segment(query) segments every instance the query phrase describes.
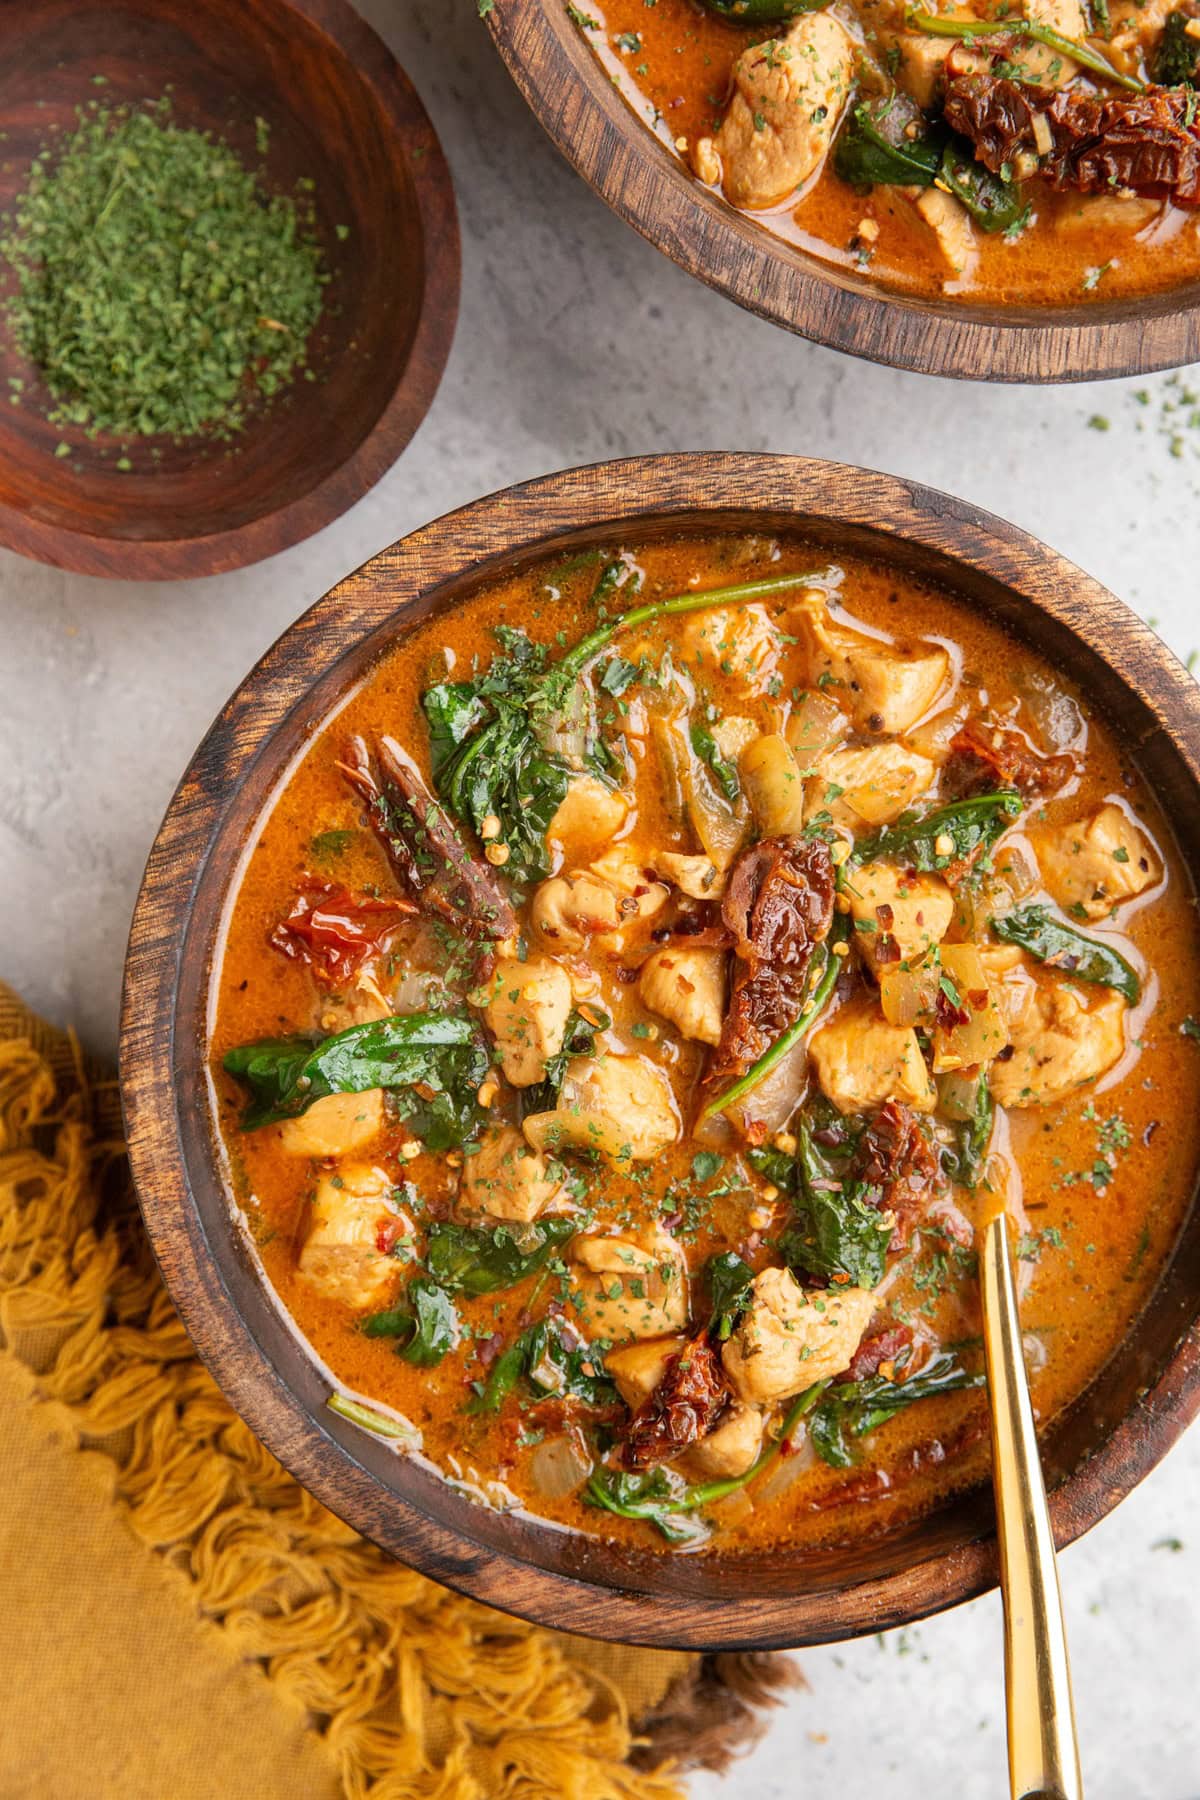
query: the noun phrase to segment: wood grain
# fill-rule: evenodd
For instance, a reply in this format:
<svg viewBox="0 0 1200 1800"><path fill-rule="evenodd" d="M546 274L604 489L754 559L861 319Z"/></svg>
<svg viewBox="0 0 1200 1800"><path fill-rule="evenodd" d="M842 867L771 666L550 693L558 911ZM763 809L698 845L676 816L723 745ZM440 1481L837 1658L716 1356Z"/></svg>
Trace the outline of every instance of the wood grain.
<svg viewBox="0 0 1200 1800"><path fill-rule="evenodd" d="M1071 671L1122 734L1179 830L1183 857L1200 877L1200 692L1154 634L1092 579L1020 531L947 496L868 471L785 457L713 454L635 459L549 476L475 503L393 545L327 595L272 648L227 704L188 768L153 848L133 922L123 995L122 1076L130 1150L147 1227L169 1288L200 1353L233 1403L288 1469L353 1526L430 1576L510 1611L583 1633L647 1643L729 1648L827 1641L914 1620L980 1592L996 1581L989 1495L973 1492L917 1524L845 1550L705 1559L619 1548L476 1507L417 1464L326 1412L327 1381L267 1292L230 1212L204 1104L206 1007L223 912L241 855L279 778L339 698L413 623L453 606L481 582L572 546L701 530L800 531L822 546L882 556L920 576L944 583ZM1055 1530L1063 1544L1093 1525L1159 1460L1200 1407L1200 1217L1194 1216L1134 1337L1046 1441Z"/></svg>
<svg viewBox="0 0 1200 1800"><path fill-rule="evenodd" d="M0 543L40 560L89 574L152 579L185 578L228 571L285 549L334 520L382 476L407 444L432 402L453 339L461 277L457 216L449 170L422 103L382 42L345 0L30 0L0 7L0 210L6 210L25 184L31 159L53 133L71 129L80 106L158 99L169 86L175 121L224 137L249 166L257 166L256 119L269 125L268 182L287 192L302 178L313 181L319 239L334 279L310 346L316 382L301 380L251 421L234 446L147 440L127 452L133 470L119 472L117 442L46 423L53 399L6 335L0 353ZM9 404L10 377L26 384L20 405Z"/></svg>
<svg viewBox="0 0 1200 1800"><path fill-rule="evenodd" d="M1200 282L1144 298L1057 307L1006 307L902 295L778 239L700 184L639 119L615 87L560 0L497 0L487 20L494 40L521 93L561 153L617 214L685 270L756 314L818 343L874 361L925 373L1002 382L1063 382L1144 373L1200 359Z"/></svg>

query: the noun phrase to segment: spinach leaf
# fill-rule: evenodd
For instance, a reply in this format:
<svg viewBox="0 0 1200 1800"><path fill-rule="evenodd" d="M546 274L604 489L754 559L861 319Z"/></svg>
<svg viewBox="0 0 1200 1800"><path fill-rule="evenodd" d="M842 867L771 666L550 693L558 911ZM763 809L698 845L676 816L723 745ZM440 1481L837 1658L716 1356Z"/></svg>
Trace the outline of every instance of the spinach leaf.
<svg viewBox="0 0 1200 1800"><path fill-rule="evenodd" d="M847 1276L858 1287L873 1289L883 1278L893 1225L866 1197L872 1191L868 1183L841 1178L815 1144L808 1119L801 1119L797 1131L796 1163L800 1188L796 1197L794 1222L782 1239L781 1248L788 1263L810 1274L824 1277Z"/></svg>
<svg viewBox="0 0 1200 1800"><path fill-rule="evenodd" d="M1109 944L1083 934L1052 914L1049 908L1033 902L991 919L992 928L1003 941L1017 945L1047 966L1063 970L1078 980L1115 989L1131 1006L1137 1003L1140 992L1139 978L1129 963Z"/></svg>
<svg viewBox="0 0 1200 1800"><path fill-rule="evenodd" d="M898 90L886 96L860 103L851 110L834 149L834 168L837 175L851 186L866 187L877 184L929 187L937 177L946 145L945 127L930 126L918 105Z"/></svg>
<svg viewBox="0 0 1200 1800"><path fill-rule="evenodd" d="M990 234L1010 229L1021 214L1023 203L1020 187L1015 183L1005 181L975 160L969 145L953 138L946 146L940 164L939 179L964 206L983 231Z"/></svg>
<svg viewBox="0 0 1200 1800"><path fill-rule="evenodd" d="M710 730L704 724L694 723L690 729L690 739L693 750L699 759L709 768L720 791L730 805L736 805L741 792L739 779L736 767L724 757Z"/></svg>
<svg viewBox="0 0 1200 1800"><path fill-rule="evenodd" d="M712 1311L708 1329L721 1341L729 1340L739 1315L745 1310L754 1278L753 1272L735 1252L728 1251L710 1257L705 1270L705 1281L711 1297Z"/></svg>
<svg viewBox="0 0 1200 1800"><path fill-rule="evenodd" d="M852 861L862 864L883 857L903 855L907 865L923 872L942 871L952 864L967 862L980 852L988 850L1024 809L1020 796L1014 790L1001 790L968 798L921 814L909 813L856 843ZM951 841L949 851L938 851L938 839Z"/></svg>
<svg viewBox="0 0 1200 1800"><path fill-rule="evenodd" d="M953 1121L954 1136L951 1146L943 1152L943 1164L951 1178L969 1190L974 1191L984 1170L994 1122L994 1105L986 1077L982 1073L977 1082L974 1114L971 1118Z"/></svg>
<svg viewBox="0 0 1200 1800"><path fill-rule="evenodd" d="M354 1093L380 1087L394 1091L398 1110L430 1149L440 1150L459 1145L477 1133L482 1116L475 1096L490 1067L490 1053L474 1022L464 1014L415 1013L362 1024L320 1041L307 1036L256 1042L229 1050L223 1060L224 1069L248 1085L253 1095L240 1124L247 1132L303 1114L316 1100L334 1093Z"/></svg>
<svg viewBox="0 0 1200 1800"><path fill-rule="evenodd" d="M429 729L432 773L435 783L440 783L441 774L456 753L488 715L488 709L474 683L441 683L427 690L421 699Z"/></svg>
<svg viewBox="0 0 1200 1800"><path fill-rule="evenodd" d="M934 1355L921 1373L898 1383L881 1376L830 1385L809 1420L809 1433L814 1448L826 1463L839 1469L853 1466L856 1458L848 1440L863 1437L915 1402L957 1390L981 1386L985 1380L984 1374L969 1374L948 1351Z"/></svg>
<svg viewBox="0 0 1200 1800"><path fill-rule="evenodd" d="M740 24L754 25L791 19L803 14L820 10L829 4L829 0L702 0L711 12Z"/></svg>
<svg viewBox="0 0 1200 1800"><path fill-rule="evenodd" d="M371 1315L363 1321L361 1328L365 1336L373 1338L389 1337L404 1340L396 1344L396 1354L414 1365L424 1367L434 1366L460 1342L461 1326L453 1301L443 1288L421 1276L410 1281L401 1300L391 1309Z"/></svg>
<svg viewBox="0 0 1200 1800"><path fill-rule="evenodd" d="M520 1092L520 1107L522 1118L541 1112L553 1110L556 1105L569 1062L576 1057L594 1055L596 1035L611 1026L611 1018L597 1007L589 1007L590 1017L575 1008L569 1014L560 1050L546 1059L543 1079Z"/></svg>
<svg viewBox="0 0 1200 1800"><path fill-rule="evenodd" d="M604 1373L601 1354L579 1340L570 1328L551 1320L542 1320L521 1333L498 1357L464 1410L473 1415L497 1413L523 1377L540 1396L571 1397L590 1407L601 1408L615 1405L619 1397L615 1386Z"/></svg>
<svg viewBox="0 0 1200 1800"><path fill-rule="evenodd" d="M1153 80L1160 86L1200 86L1200 71L1197 64L1200 59L1200 42L1188 32L1187 28L1193 15L1183 8L1169 13L1166 18L1153 63Z"/></svg>
<svg viewBox="0 0 1200 1800"><path fill-rule="evenodd" d="M511 1227L473 1228L447 1223L434 1224L429 1233L425 1262L433 1279L446 1289L476 1296L511 1287L544 1266L556 1249L578 1232L581 1222L575 1218L548 1218L521 1230L520 1237Z"/></svg>
<svg viewBox="0 0 1200 1800"><path fill-rule="evenodd" d="M805 1390L793 1400L780 1425L778 1435L743 1474L696 1485L685 1482L681 1476L661 1467L639 1474L618 1470L599 1469L591 1476L584 1493L588 1503L624 1517L650 1520L670 1542L700 1543L709 1529L694 1515L716 1501L749 1485L774 1462L802 1416L811 1411L829 1384L826 1380Z"/></svg>

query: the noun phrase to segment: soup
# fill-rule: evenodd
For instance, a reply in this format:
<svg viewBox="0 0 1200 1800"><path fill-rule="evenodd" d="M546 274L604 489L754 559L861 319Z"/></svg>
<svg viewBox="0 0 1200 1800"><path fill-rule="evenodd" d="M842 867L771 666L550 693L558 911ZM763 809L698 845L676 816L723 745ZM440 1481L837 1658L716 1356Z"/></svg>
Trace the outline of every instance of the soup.
<svg viewBox="0 0 1200 1800"><path fill-rule="evenodd" d="M1163 290L1200 274L1200 136L1195 132L1198 33L1190 2L1174 10L1166 0L1049 0L917 10L892 0L842 0L816 11L800 0L605 0L575 11L576 23L631 106L695 177L770 231L827 260L909 292L1004 304L1067 305Z"/></svg>
<svg viewBox="0 0 1200 1800"><path fill-rule="evenodd" d="M682 1550L814 1545L888 1528L987 1473L975 1235L1001 1207L1011 1213L1034 1402L1044 1425L1087 1388L1149 1296L1184 1216L1200 1146L1193 1083L1200 997L1192 894L1165 821L1111 727L1030 649L952 595L851 555L834 567L802 542L738 536L612 546L506 578L404 634L312 740L246 852L215 977L212 1089L231 1182L269 1282L330 1376L331 1405L491 1506L523 1508L573 1530Z"/></svg>

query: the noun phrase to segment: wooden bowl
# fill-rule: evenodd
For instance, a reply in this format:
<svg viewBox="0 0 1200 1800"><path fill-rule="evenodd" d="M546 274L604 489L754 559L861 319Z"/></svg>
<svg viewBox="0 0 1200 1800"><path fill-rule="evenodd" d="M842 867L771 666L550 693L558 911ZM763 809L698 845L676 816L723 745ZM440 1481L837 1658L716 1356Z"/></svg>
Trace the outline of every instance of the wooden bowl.
<svg viewBox="0 0 1200 1800"><path fill-rule="evenodd" d="M329 1380L267 1291L221 1182L206 1104L206 1009L225 908L245 849L282 776L339 699L412 624L452 608L481 582L589 543L651 539L685 529L800 531L823 546L885 557L912 574L944 582L1071 672L1120 728L1177 827L1192 875L1200 879L1200 690L1148 628L1089 577L1023 533L961 502L883 475L814 461L757 455L681 454L617 462L536 480L463 508L382 552L316 604L264 657L221 713L187 770L152 851L132 927L123 995L122 1082L132 1164L147 1227L166 1282L197 1348L234 1406L294 1475L357 1530L428 1575L501 1608L576 1632L630 1641L703 1647L772 1646L833 1640L914 1620L988 1589L996 1579L991 1494L975 1491L910 1526L844 1550L704 1558L622 1548L473 1504L433 1474L328 1411ZM1049 1434L1045 1454L1058 1542L1067 1543L1095 1523L1154 1466L1200 1407L1200 1212L1194 1211L1168 1270L1135 1331L1098 1381Z"/></svg>
<svg viewBox="0 0 1200 1800"><path fill-rule="evenodd" d="M0 6L0 211L6 211L26 183L30 162L54 126L69 130L84 103L157 100L168 87L177 124L211 130L257 167L256 118L269 125L268 181L289 193L301 177L315 182L316 227L333 281L309 349L316 382L300 380L248 424L235 446L144 440L127 452L133 471L118 471L116 440L90 442L82 429L46 423L53 398L5 334L0 353L0 394L11 377L26 383L22 403L0 409L0 542L28 556L87 574L151 579L193 577L228 571L287 548L337 518L383 475L411 438L432 402L454 335L460 276L458 228L450 173L420 99L381 41L345 0L25 0Z"/></svg>
<svg viewBox="0 0 1200 1800"><path fill-rule="evenodd" d="M487 19L492 35L521 93L564 156L617 214L685 270L764 318L829 347L893 366L925 373L995 381L1048 382L1122 376L1181 365L1200 359L1200 282L1144 298L1056 307L1005 307L903 295L787 244L697 182L629 107L559 0L497 0Z"/></svg>

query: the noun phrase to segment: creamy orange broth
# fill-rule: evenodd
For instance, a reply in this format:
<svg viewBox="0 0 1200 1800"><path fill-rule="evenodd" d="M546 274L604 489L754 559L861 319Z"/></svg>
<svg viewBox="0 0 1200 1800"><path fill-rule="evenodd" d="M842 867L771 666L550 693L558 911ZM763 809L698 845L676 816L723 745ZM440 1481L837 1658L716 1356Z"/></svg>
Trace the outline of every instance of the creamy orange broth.
<svg viewBox="0 0 1200 1800"><path fill-rule="evenodd" d="M965 301L1012 305L1069 305L1158 292L1195 278L1200 269L1200 234L1193 209L1131 201L1126 222L1119 203L1100 196L1054 192L1036 179L1025 183L1025 197L1032 207L1029 227L1012 237L975 231L975 260L961 273L949 267L935 236L900 189L879 184L864 192L843 182L828 161L795 198L750 215L766 230L842 268L870 275L890 287L922 295L950 294ZM696 141L716 131L726 108L733 65L746 46L787 31L787 22L748 29L706 12L695 0L608 0L581 10L596 26L582 31L625 99L671 153L687 164ZM884 0L846 0L832 9L859 42L879 56L903 12Z"/></svg>
<svg viewBox="0 0 1200 1800"><path fill-rule="evenodd" d="M570 1284L560 1275L474 1300L454 1298L467 1338L434 1368L416 1368L360 1329L362 1314L318 1291L297 1272L316 1182L336 1165L283 1154L278 1127L239 1130L246 1089L219 1068L226 1050L249 1041L353 1023L354 1007L318 987L308 967L268 946L268 938L312 877L394 894L395 878L338 766L351 735L395 737L429 776L421 691L451 670L458 679L494 655L496 623L520 624L538 641L571 644L596 621L589 602L598 564L551 566L496 584L398 643L316 739L280 795L249 854L220 960L212 1052L219 1121L236 1196L280 1301L340 1385L411 1420L427 1457L452 1476L577 1530L662 1545L654 1526L595 1509L578 1492L550 1500L530 1485L536 1443L562 1431L564 1406L521 1385L494 1419L463 1412L495 1353ZM1109 920L1081 928L1123 946L1144 977L1119 1065L1058 1103L1000 1114L992 1154L1012 1159L1023 1300L1035 1405L1044 1424L1088 1386L1129 1330L1156 1281L1188 1205L1200 1143L1200 1119L1190 1100L1199 1048L1179 1027L1200 1008L1194 900L1165 820L1106 721L1035 655L955 597L847 555L836 591L848 615L886 640L931 638L953 651L953 706L1030 724L1030 680L1078 711L1079 778L1064 796L1028 810L1015 829L1080 819L1114 797L1138 819L1165 861L1165 877ZM780 1260L773 1246L787 1221L787 1201L746 1165L743 1143L726 1126L703 1139L722 1157L718 1173L697 1180L691 1131L706 1046L684 1040L617 975L654 947L643 930L619 956L596 956L610 1049L645 1056L668 1074L685 1127L681 1142L651 1163L618 1170L570 1158L599 1232L667 1216L693 1273L694 1331L706 1322L696 1274L711 1251L736 1248L754 1269ZM855 1444L856 1466L837 1470L814 1457L801 1429L771 1470L706 1513L716 1548L808 1544L879 1530L979 1478L985 1467L985 1404L976 1389L917 1403ZM877 1323L910 1322L920 1359L944 1343L978 1369L978 1297L971 1253L937 1232L925 1216L886 1282ZM825 566L829 558L794 540L689 539L637 549L627 559L642 574L641 599ZM399 1154L411 1132L394 1116L362 1158L394 1175L417 1241L397 1248L393 1286L402 1293L431 1220L457 1217L461 1157ZM647 864L664 848L695 849L686 827L669 809L652 749L634 744L634 807L626 835ZM783 643L771 693L728 699L719 674L708 685L717 707L769 727L785 716L800 682L794 636ZM939 1198L966 1238L996 1202L984 1184L974 1193L950 1185ZM689 621L665 620L616 642L621 655L656 659ZM571 861L581 867L608 844L573 844ZM313 844L329 831L347 834L332 859ZM515 1096L503 1083L492 1114L512 1116ZM797 596L785 592L766 603L778 621ZM767 1442L784 1408L768 1408ZM402 941L389 978L403 976ZM612 730L629 716L612 706Z"/></svg>

